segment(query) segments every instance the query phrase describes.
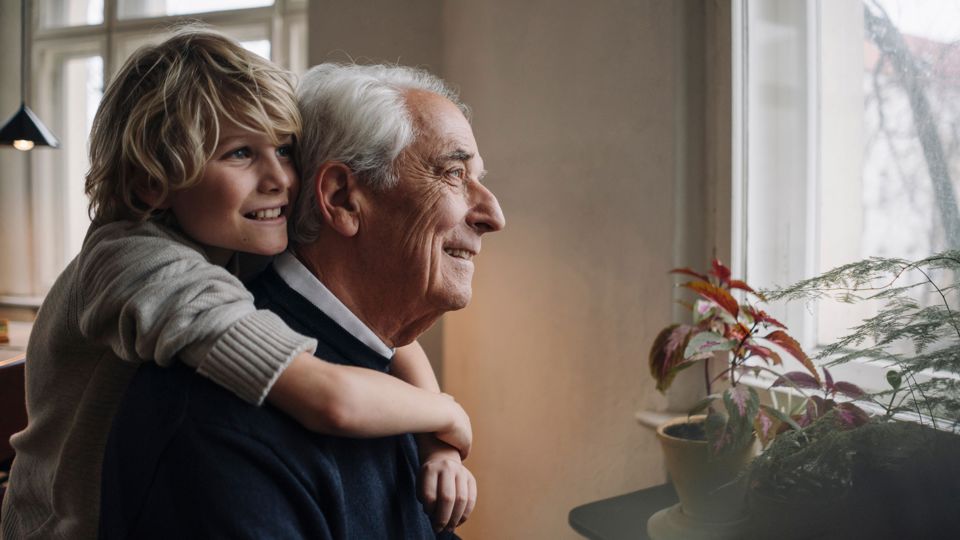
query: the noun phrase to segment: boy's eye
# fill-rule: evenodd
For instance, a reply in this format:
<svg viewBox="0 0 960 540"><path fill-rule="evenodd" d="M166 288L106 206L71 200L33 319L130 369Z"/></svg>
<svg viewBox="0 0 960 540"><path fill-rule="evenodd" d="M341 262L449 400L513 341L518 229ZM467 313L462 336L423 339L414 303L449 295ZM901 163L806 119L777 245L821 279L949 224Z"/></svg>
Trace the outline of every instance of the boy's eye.
<svg viewBox="0 0 960 540"><path fill-rule="evenodd" d="M247 147L243 147L241 148L235 149L229 152L225 157L235 159L244 159L248 158L252 155L251 150Z"/></svg>
<svg viewBox="0 0 960 540"><path fill-rule="evenodd" d="M286 145L282 145L277 148L276 152L278 157L288 159L293 157L293 147L290 143Z"/></svg>

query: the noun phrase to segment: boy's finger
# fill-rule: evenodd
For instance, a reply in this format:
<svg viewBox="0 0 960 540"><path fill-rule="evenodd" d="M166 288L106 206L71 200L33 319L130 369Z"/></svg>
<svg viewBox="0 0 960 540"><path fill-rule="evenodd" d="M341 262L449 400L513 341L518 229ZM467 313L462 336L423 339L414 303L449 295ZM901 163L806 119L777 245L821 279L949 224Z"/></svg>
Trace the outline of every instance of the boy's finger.
<svg viewBox="0 0 960 540"><path fill-rule="evenodd" d="M437 502L437 484L438 486L437 472L431 468L428 467L423 469L419 491L419 497L422 504L427 515L432 515Z"/></svg>
<svg viewBox="0 0 960 540"><path fill-rule="evenodd" d="M467 505L469 497L469 486L467 474L463 473L456 476L456 498L453 510L447 524L447 530L451 531L459 525Z"/></svg>
<svg viewBox="0 0 960 540"><path fill-rule="evenodd" d="M433 514L433 523L437 533L447 527L453 510L456 498L456 488L454 476L448 472L441 471L436 482L437 488L436 505Z"/></svg>
<svg viewBox="0 0 960 540"><path fill-rule="evenodd" d="M465 522L469 517L474 509L477 501L478 495L477 483L473 475L468 473L467 477L469 490L468 493L468 501L464 512L457 525L458 526Z"/></svg>

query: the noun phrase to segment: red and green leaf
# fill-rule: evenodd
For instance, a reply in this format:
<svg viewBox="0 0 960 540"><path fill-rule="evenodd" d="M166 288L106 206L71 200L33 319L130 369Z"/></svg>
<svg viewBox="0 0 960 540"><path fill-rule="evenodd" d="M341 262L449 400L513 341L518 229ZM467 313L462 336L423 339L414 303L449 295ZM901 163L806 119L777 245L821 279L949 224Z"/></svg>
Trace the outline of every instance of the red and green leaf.
<svg viewBox="0 0 960 540"><path fill-rule="evenodd" d="M761 413L772 417L781 423L795 430L802 430L801 426L792 418L788 414L767 405L760 405Z"/></svg>
<svg viewBox="0 0 960 540"><path fill-rule="evenodd" d="M822 370L824 374L825 384L825 388L827 392L832 394L835 393L834 382L832 375L826 367L823 367Z"/></svg>
<svg viewBox="0 0 960 540"><path fill-rule="evenodd" d="M801 426L807 426L836 408L838 403L831 399L826 399L817 395L813 395L808 398L806 402L806 411L804 415L798 422Z"/></svg>
<svg viewBox="0 0 960 540"><path fill-rule="evenodd" d="M731 279L729 282L729 288L743 290L750 293L754 294L756 296L760 297L762 296L758 293L744 281L735 279Z"/></svg>
<svg viewBox="0 0 960 540"><path fill-rule="evenodd" d="M763 407L758 414L754 421L754 430L763 447L766 447L776 436L782 424L780 420L769 414Z"/></svg>
<svg viewBox="0 0 960 540"><path fill-rule="evenodd" d="M720 260L715 258L712 262L712 267L709 273L717 278L722 285L728 284L731 276L731 272L729 268L723 264Z"/></svg>
<svg viewBox="0 0 960 540"><path fill-rule="evenodd" d="M783 364L779 354L767 347L762 346L754 342L754 340L749 340L745 343L745 347L752 355L760 357L774 365L778 365Z"/></svg>
<svg viewBox="0 0 960 540"><path fill-rule="evenodd" d="M721 335L708 331L701 331L693 335L689 341L684 352L685 358L689 360L696 360L710 358L714 352L729 351L733 349L739 342L727 339Z"/></svg>
<svg viewBox="0 0 960 540"><path fill-rule="evenodd" d="M708 276L695 271L687 267L677 268L672 269L669 273L674 274L679 274L691 276L703 281L709 281Z"/></svg>
<svg viewBox="0 0 960 540"><path fill-rule="evenodd" d="M674 324L663 329L656 337L649 353L649 366L651 374L657 382L657 389L663 393L670 386L677 372L682 369L682 365L685 361L684 352L692 334L697 328L687 325Z"/></svg>
<svg viewBox="0 0 960 540"><path fill-rule="evenodd" d="M713 394L699 401L692 407L688 410L688 415L693 415L698 414L702 412L712 405L713 402L721 396Z"/></svg>
<svg viewBox="0 0 960 540"><path fill-rule="evenodd" d="M760 403L759 397L754 389L743 384L728 388L723 395L724 403L730 417L731 421L752 423L752 419L756 416Z"/></svg>
<svg viewBox="0 0 960 540"><path fill-rule="evenodd" d="M810 426L819 416L819 408L814 398L818 396L814 396L806 400L804 413L796 418L796 423L802 427Z"/></svg>
<svg viewBox="0 0 960 540"><path fill-rule="evenodd" d="M783 329L786 329L786 326L762 310L757 309L751 306L744 306L743 310L756 322L765 324Z"/></svg>
<svg viewBox="0 0 960 540"><path fill-rule="evenodd" d="M751 387L741 384L725 390L723 396L727 416L726 431L733 442L733 448L742 448L750 443L754 429L754 421L759 410L760 401L757 392Z"/></svg>
<svg viewBox="0 0 960 540"><path fill-rule="evenodd" d="M715 302L703 299L697 299L694 304L692 310L693 320L694 324L699 324L705 321L710 321L717 318L721 313L726 314ZM725 318L732 320L727 314Z"/></svg>
<svg viewBox="0 0 960 540"><path fill-rule="evenodd" d="M727 416L716 412L710 409L707 416L704 427L708 444L708 451L711 456L715 456L720 455L729 450L733 444L733 436L728 427Z"/></svg>
<svg viewBox="0 0 960 540"><path fill-rule="evenodd" d="M805 366L819 384L820 378L815 366L811 360L802 349L799 343L785 332L781 330L776 330L765 336L765 338L783 349Z"/></svg>
<svg viewBox="0 0 960 540"><path fill-rule="evenodd" d="M771 387L786 386L790 386L799 388L814 389L820 390L821 386L820 382L805 372L794 371L786 373L777 378L771 386Z"/></svg>
<svg viewBox="0 0 960 540"><path fill-rule="evenodd" d="M727 290L704 281L692 281L681 285L693 291L702 297L712 301L716 303L736 319L739 313L739 304Z"/></svg>
<svg viewBox="0 0 960 540"><path fill-rule="evenodd" d="M850 429L861 426L869 421L869 415L859 407L852 403L841 403L836 407L837 411L837 419L841 427Z"/></svg>
<svg viewBox="0 0 960 540"><path fill-rule="evenodd" d="M723 332L724 336L729 339L734 340L739 343L747 338L750 334L750 329L741 323L737 322L734 324L725 325Z"/></svg>

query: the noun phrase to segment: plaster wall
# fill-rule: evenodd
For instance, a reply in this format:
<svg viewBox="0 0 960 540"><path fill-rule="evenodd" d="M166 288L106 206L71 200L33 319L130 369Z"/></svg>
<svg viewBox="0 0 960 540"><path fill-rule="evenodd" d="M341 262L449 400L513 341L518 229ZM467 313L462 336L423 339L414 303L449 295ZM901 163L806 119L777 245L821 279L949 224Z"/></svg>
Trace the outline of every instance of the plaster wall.
<svg viewBox="0 0 960 540"><path fill-rule="evenodd" d="M632 417L637 409L673 406L655 392L646 370L646 353L656 332L674 317L669 268L677 264L702 266L711 252L708 215L706 130L711 126L706 114L705 19L717 2L655 0L586 2L568 0L418 1L399 7L387 1L341 2L311 2L309 38L310 64L346 57L426 66L457 86L474 112L473 126L489 173L486 183L498 197L508 220L505 231L485 237L475 276L473 302L465 310L447 315L427 352L442 359L441 385L464 405L473 419L476 446L467 463L478 479L480 494L477 510L460 532L465 539L580 538L567 525L567 512L576 505L657 484L665 479L660 450L651 431L638 427ZM671 402L689 401L698 388L694 381L681 381Z"/></svg>
<svg viewBox="0 0 960 540"><path fill-rule="evenodd" d="M444 385L470 411L477 445L468 463L479 479L481 495L477 510L462 531L465 539L580 538L567 525L567 512L576 505L624 493L664 481L661 453L652 433L637 426L632 417L636 409L663 407L646 371L647 350L657 331L672 319L670 278L665 274L674 262L702 252L699 226L684 209L702 206L702 193L695 187L702 177L702 74L697 29L703 15L683 2L606 2L495 1L450 4L444 15L446 76L461 86L464 99L475 109L475 130L490 173L487 182L500 199L509 224L503 232L486 238L474 282L474 298L468 309L446 315L444 334Z"/></svg>

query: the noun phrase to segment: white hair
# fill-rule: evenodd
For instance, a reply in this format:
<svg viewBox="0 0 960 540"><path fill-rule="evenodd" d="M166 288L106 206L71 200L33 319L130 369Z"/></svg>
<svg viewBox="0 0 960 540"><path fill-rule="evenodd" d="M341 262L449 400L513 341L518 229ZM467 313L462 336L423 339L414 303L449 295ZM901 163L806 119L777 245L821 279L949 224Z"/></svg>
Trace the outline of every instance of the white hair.
<svg viewBox="0 0 960 540"><path fill-rule="evenodd" d="M394 163L402 151L414 141L416 132L404 95L407 90L421 90L437 94L450 100L468 117L468 110L455 91L439 78L421 69L394 65L362 65L326 63L311 68L300 80L298 99L303 125L297 156L301 182L290 233L290 241L296 245L308 244L317 238L322 222L319 212L314 178L323 162L338 161L350 167L364 183L376 189L385 189L395 186L398 180Z"/></svg>

